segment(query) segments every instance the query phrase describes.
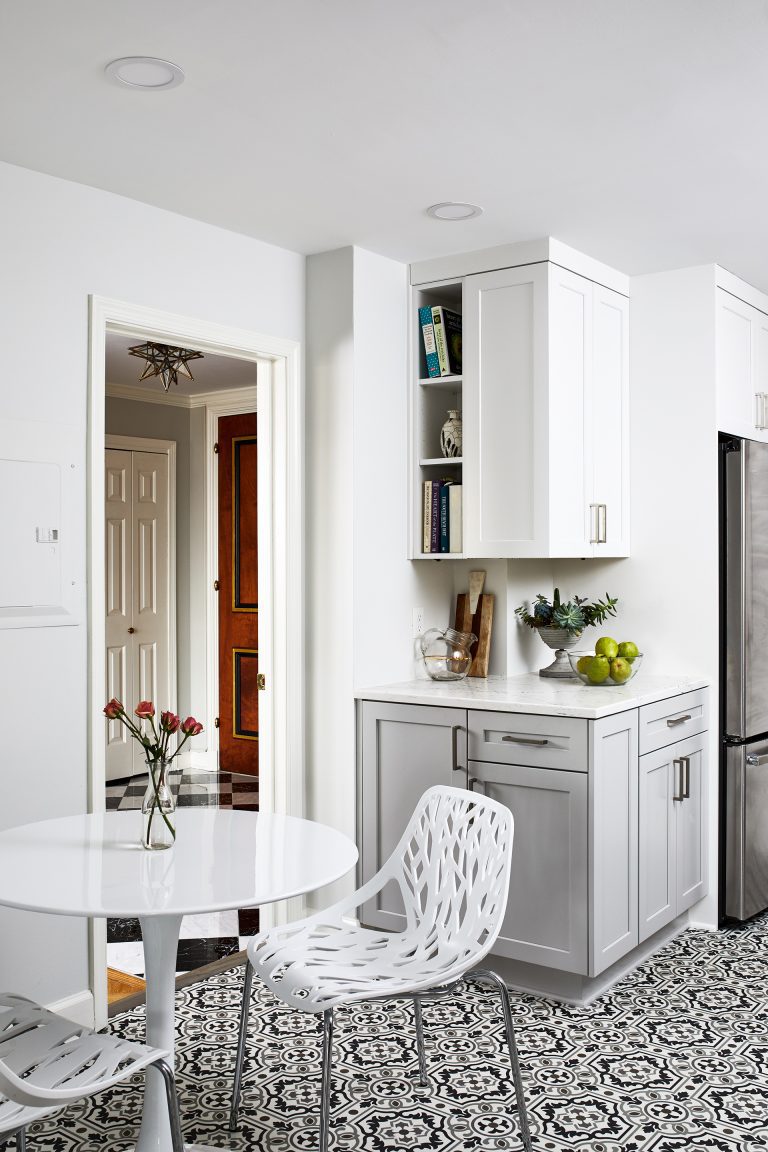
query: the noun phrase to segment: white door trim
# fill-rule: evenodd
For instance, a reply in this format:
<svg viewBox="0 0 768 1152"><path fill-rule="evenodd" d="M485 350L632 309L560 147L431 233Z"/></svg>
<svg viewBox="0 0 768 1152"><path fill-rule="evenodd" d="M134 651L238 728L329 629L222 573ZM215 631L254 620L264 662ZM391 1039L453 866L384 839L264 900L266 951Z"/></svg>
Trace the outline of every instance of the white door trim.
<svg viewBox="0 0 768 1152"><path fill-rule="evenodd" d="M260 780L260 805L263 811L304 815L305 709L304 607L304 406L299 343L94 295L89 298L88 448L87 518L89 701L88 746L88 802L90 811L104 810L105 766L103 700L105 679L104 526L105 364L107 331L194 348L212 354L268 363L269 396L263 399L270 410L271 444L270 475L274 532L271 553L271 600L273 671L260 705L269 707L273 718L271 770ZM97 1028L106 1022L106 931L104 921L91 921L90 972ZM288 903L261 909L264 926L287 917Z"/></svg>
<svg viewBox="0 0 768 1152"><path fill-rule="evenodd" d="M167 632L169 688L168 707L175 711L178 707L177 654L177 584L176 486L177 446L175 441L134 436L105 434L105 449L151 452L166 455L168 459L168 588L168 628Z"/></svg>

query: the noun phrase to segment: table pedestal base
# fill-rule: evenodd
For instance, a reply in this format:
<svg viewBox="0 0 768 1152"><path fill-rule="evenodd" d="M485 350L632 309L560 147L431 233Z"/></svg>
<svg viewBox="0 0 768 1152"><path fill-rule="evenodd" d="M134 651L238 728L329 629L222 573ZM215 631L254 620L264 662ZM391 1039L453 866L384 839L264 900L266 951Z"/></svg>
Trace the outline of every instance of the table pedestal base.
<svg viewBox="0 0 768 1152"><path fill-rule="evenodd" d="M153 916L140 918L145 962L146 996L146 1042L149 1046L166 1050L170 1066L174 1068L175 1016L175 982L177 950L182 916ZM146 1071L146 1082L139 1139L136 1146L137 1152L172 1152L171 1137L165 1088L161 1074L151 1067Z"/></svg>

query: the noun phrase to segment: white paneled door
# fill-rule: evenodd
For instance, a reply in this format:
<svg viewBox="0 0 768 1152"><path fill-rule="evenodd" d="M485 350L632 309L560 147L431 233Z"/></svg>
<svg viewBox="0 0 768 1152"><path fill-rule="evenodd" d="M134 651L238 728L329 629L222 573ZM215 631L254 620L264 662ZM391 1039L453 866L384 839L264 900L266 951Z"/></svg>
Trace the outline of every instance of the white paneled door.
<svg viewBox="0 0 768 1152"><path fill-rule="evenodd" d="M169 556L170 552L169 463L165 453L107 449L105 453L105 490L106 660L106 700L115 697L131 712L139 700L151 699L159 710L171 707L169 650L170 624ZM108 780L121 779L145 770L136 740L129 739L124 727L117 721L108 722L106 775Z"/></svg>

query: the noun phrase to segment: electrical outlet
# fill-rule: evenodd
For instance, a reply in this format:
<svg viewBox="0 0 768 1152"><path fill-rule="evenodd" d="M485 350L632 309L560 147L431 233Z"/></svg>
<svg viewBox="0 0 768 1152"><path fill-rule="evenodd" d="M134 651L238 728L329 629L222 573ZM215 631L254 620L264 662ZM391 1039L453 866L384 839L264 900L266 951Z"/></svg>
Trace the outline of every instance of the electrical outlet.
<svg viewBox="0 0 768 1152"><path fill-rule="evenodd" d="M420 636L424 630L424 610L423 606L413 608L412 615L412 629L414 637Z"/></svg>

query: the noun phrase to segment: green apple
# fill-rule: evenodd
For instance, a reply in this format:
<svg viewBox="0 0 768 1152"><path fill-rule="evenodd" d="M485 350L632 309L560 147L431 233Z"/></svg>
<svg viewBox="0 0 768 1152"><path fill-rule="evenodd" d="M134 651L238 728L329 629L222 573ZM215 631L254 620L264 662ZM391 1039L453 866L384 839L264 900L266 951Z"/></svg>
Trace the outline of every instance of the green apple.
<svg viewBox="0 0 768 1152"><path fill-rule="evenodd" d="M617 642L610 637L606 636L598 639L595 645L595 652L597 656L603 656L612 659L618 655L619 646Z"/></svg>
<svg viewBox="0 0 768 1152"><path fill-rule="evenodd" d="M610 663L610 675L613 681L618 684L623 684L632 676L632 669L630 661L620 656L613 659Z"/></svg>
<svg viewBox="0 0 768 1152"><path fill-rule="evenodd" d="M638 646L634 642L628 641L620 642L618 646L618 656L626 659L631 663L639 654Z"/></svg>
<svg viewBox="0 0 768 1152"><path fill-rule="evenodd" d="M589 668L587 673L590 683L597 685L605 682L609 675L610 669L610 664L608 658L603 655L597 655L591 658Z"/></svg>

